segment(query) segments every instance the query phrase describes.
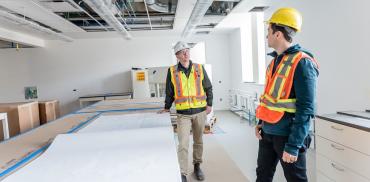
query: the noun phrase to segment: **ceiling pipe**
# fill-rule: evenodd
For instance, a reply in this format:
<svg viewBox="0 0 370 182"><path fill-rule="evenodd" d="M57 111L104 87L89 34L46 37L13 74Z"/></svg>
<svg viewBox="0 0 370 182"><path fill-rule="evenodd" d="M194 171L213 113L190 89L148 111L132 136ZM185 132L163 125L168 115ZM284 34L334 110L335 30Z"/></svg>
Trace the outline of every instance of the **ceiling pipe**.
<svg viewBox="0 0 370 182"><path fill-rule="evenodd" d="M126 39L128 40L132 38L130 34L122 24L115 16L108 6L107 8L106 2L103 0L83 0L108 24L112 27L121 35Z"/></svg>
<svg viewBox="0 0 370 182"><path fill-rule="evenodd" d="M153 30L153 29L150 17L148 10L147 4L146 1L148 0L144 0L144 3L147 15L150 27L151 30Z"/></svg>
<svg viewBox="0 0 370 182"><path fill-rule="evenodd" d="M130 8L133 13L135 18L136 18L136 14L134 9L133 8L131 3L130 0L127 1L130 7ZM126 6L126 5L125 4L125 6Z"/></svg>
<svg viewBox="0 0 370 182"><path fill-rule="evenodd" d="M213 1L214 0L198 0L194 7L194 8L190 17L182 33L182 37L186 38L187 37L192 34L198 24L199 24L206 13L208 9L211 5Z"/></svg>
<svg viewBox="0 0 370 182"><path fill-rule="evenodd" d="M40 32L42 32L52 36L60 40L67 42L72 42L73 40L72 38L64 35L60 33L54 31L48 28L42 26L34 22L28 20L24 18L17 16L6 11L0 10L0 18L4 18L3 19L15 24L26 27L31 28Z"/></svg>

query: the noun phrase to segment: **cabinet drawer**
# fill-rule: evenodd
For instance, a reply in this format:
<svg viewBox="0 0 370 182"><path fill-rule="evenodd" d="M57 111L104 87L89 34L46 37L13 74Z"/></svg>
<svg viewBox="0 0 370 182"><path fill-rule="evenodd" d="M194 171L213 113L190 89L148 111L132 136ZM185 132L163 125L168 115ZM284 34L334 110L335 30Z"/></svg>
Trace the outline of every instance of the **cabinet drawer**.
<svg viewBox="0 0 370 182"><path fill-rule="evenodd" d="M370 155L370 133L365 131L346 126L329 121L317 118L315 122L315 129L316 135L325 138L353 149L359 151L368 155Z"/></svg>
<svg viewBox="0 0 370 182"><path fill-rule="evenodd" d="M370 180L363 177L355 173L342 165L328 159L320 154L317 154L316 157L316 166L318 171L323 173L326 176L331 179L332 179L337 182L370 182Z"/></svg>
<svg viewBox="0 0 370 182"><path fill-rule="evenodd" d="M318 136L316 139L316 146L317 144L316 152L328 158L329 159L338 163L365 177L370 179L370 156L367 155L351 149L337 143L328 140Z"/></svg>
<svg viewBox="0 0 370 182"><path fill-rule="evenodd" d="M326 176L320 171L317 171L316 176L316 182L335 182L331 179L330 179Z"/></svg>

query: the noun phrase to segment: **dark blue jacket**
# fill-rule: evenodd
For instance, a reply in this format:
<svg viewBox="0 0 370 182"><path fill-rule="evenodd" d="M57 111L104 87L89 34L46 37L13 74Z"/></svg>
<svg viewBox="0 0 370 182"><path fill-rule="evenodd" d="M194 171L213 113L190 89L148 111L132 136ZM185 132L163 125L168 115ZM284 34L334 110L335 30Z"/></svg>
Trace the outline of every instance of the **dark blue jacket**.
<svg viewBox="0 0 370 182"><path fill-rule="evenodd" d="M317 78L319 74L318 68L316 66L312 61L307 58L303 58L298 64L296 68L293 80L293 84L291 92L289 98L296 98L296 113L285 113L283 117L279 122L275 124L271 124L266 122L262 122L262 128L264 132L269 134L283 136L288 136L288 142L286 143L284 151L285 151L293 155L297 156L300 148L303 147L303 143L308 134L310 123L310 121L314 116L316 109L316 90ZM275 52L268 54L276 58L273 71L273 74L276 70L277 65L281 62L282 57L287 54L295 53L299 51L303 51L311 57L314 57L311 53L303 49L297 44L285 50L286 51L279 55Z"/></svg>

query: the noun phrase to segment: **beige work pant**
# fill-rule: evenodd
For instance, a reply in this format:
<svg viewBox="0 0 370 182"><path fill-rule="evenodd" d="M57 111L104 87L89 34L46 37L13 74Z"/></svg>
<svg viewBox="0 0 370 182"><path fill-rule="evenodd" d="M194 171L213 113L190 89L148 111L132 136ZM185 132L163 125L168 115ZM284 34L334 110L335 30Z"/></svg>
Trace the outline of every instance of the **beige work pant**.
<svg viewBox="0 0 370 182"><path fill-rule="evenodd" d="M178 155L180 166L181 174L186 175L188 174L188 156L189 140L190 132L192 129L194 142L193 145L193 164L198 163L202 163L203 145L203 141L202 137L207 117L206 111L200 113L192 115L187 115L177 114L177 130L179 142L178 149Z"/></svg>

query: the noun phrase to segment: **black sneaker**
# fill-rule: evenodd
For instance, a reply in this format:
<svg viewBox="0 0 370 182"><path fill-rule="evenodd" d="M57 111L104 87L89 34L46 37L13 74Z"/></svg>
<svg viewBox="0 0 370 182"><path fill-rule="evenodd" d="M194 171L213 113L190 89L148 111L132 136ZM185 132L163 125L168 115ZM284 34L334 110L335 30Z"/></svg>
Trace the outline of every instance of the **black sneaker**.
<svg viewBox="0 0 370 182"><path fill-rule="evenodd" d="M204 174L200 168L200 164L199 163L195 163L197 164L194 164L194 173L197 180L202 181L205 179Z"/></svg>

